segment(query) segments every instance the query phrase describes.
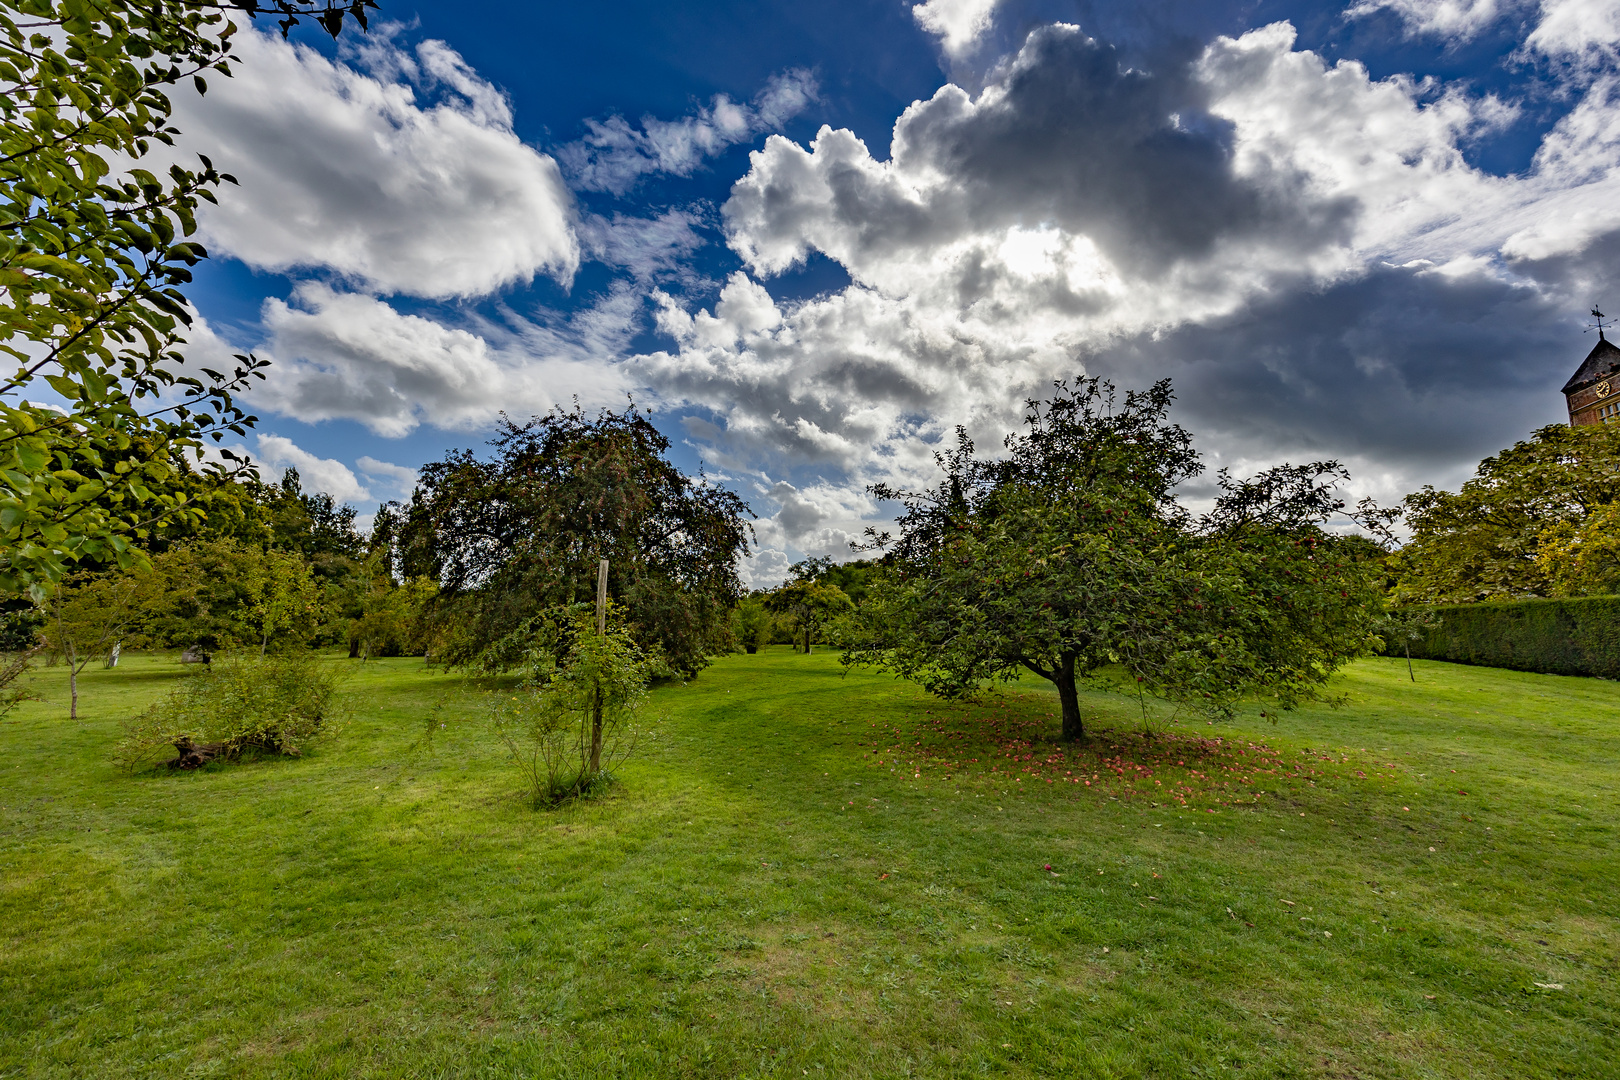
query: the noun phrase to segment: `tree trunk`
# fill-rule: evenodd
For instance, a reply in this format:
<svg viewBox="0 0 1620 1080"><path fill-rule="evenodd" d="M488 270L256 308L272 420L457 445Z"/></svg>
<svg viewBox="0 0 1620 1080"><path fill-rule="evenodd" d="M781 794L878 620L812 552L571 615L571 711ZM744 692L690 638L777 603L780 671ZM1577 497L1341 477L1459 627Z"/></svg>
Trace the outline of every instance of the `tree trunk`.
<svg viewBox="0 0 1620 1080"><path fill-rule="evenodd" d="M70 719L77 719L77 676L79 669L77 657L77 651L71 639L67 639L64 650L70 671Z"/></svg>
<svg viewBox="0 0 1620 1080"><path fill-rule="evenodd" d="M592 729L589 768L589 776L593 778L599 773L603 731L603 703L601 687L597 685L595 692L595 698L592 711Z"/></svg>
<svg viewBox="0 0 1620 1080"><path fill-rule="evenodd" d="M168 762L168 768L186 770L196 769L217 758L226 755L228 748L227 744L219 743L198 746L188 737L183 737L174 743L178 757Z"/></svg>
<svg viewBox="0 0 1620 1080"><path fill-rule="evenodd" d="M1085 734L1077 693L1074 655L1066 654L1061 659L1053 680L1060 698L1062 717L1062 739L1067 742L1084 738Z"/></svg>
<svg viewBox="0 0 1620 1080"><path fill-rule="evenodd" d="M352 659L359 658L360 654L360 639L358 635L350 635L349 644L348 658Z"/></svg>
<svg viewBox="0 0 1620 1080"><path fill-rule="evenodd" d="M806 655L810 655L811 651L811 633L809 628L807 626L804 636L804 651Z"/></svg>
<svg viewBox="0 0 1620 1080"><path fill-rule="evenodd" d="M1409 639L1405 645L1406 659L1409 671L1410 680L1415 683L1415 674L1411 661Z"/></svg>
<svg viewBox="0 0 1620 1080"><path fill-rule="evenodd" d="M597 629L599 638L605 636L606 611L608 584L609 560L603 558L599 559L596 602Z"/></svg>

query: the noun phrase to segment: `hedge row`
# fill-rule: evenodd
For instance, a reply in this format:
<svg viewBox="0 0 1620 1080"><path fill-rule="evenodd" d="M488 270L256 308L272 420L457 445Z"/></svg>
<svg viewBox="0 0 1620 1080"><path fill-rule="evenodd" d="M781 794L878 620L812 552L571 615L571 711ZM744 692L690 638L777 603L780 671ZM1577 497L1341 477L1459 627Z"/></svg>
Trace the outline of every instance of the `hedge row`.
<svg viewBox="0 0 1620 1080"><path fill-rule="evenodd" d="M1440 624L1410 645L1413 658L1433 659L1543 673L1620 678L1620 595L1557 600L1548 599L1437 606L1432 609ZM1403 655L1403 642L1390 640L1389 655Z"/></svg>

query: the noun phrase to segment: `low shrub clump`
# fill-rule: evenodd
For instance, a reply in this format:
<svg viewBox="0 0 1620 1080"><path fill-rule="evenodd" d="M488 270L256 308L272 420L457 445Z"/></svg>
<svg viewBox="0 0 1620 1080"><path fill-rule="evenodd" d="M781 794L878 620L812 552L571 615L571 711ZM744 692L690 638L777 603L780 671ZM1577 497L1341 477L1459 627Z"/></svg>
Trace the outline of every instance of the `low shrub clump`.
<svg viewBox="0 0 1620 1080"><path fill-rule="evenodd" d="M587 608L561 609L538 624L528 659L535 675L516 691L492 695L491 716L494 728L524 780L529 802L536 807L554 806L569 799L590 794L612 775L613 769L633 752L640 732L637 726L645 702L648 682L660 665L658 657L645 655L623 625L609 626L599 633Z"/></svg>
<svg viewBox="0 0 1620 1080"><path fill-rule="evenodd" d="M311 743L334 733L330 713L338 677L336 670L322 665L317 655L308 651L261 657L234 655L215 659L206 670L186 678L179 687L140 714L124 722L124 735L115 752L116 763L129 770L160 763L171 751L178 755L167 762L170 768L195 768L214 760L235 760L247 755L299 756Z"/></svg>

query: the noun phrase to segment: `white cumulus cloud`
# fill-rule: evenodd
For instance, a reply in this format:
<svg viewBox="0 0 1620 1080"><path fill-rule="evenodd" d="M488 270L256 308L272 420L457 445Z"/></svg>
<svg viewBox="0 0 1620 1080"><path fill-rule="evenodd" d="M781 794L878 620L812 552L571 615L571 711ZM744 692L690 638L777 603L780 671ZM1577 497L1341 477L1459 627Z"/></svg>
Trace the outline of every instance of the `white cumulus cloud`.
<svg viewBox="0 0 1620 1080"><path fill-rule="evenodd" d="M861 542L865 522L876 508L870 497L824 481L801 489L785 481L779 481L762 491L763 500L776 503L777 511L761 520L755 528L763 548L791 548L812 556L832 556L841 560L850 556L852 542Z"/></svg>
<svg viewBox="0 0 1620 1080"><path fill-rule="evenodd" d="M415 485L418 473L415 469L386 462L367 456L362 456L355 461L357 469L380 489L397 497L408 497Z"/></svg>
<svg viewBox="0 0 1620 1080"><path fill-rule="evenodd" d="M1601 77L1551 133L1525 174L1495 177L1471 165L1462 146L1514 119L1502 101L1407 77L1376 79L1356 61L1333 63L1297 46L1292 26L1281 23L1215 41L1186 69L1142 72L1072 26L1037 29L977 95L950 84L898 117L886 157L872 152L853 132L824 126L808 146L769 137L722 210L728 241L746 265L698 311L662 295L656 323L674 346L634 360L636 373L669 401L706 409L687 434L728 467L814 470L852 492L877 479L913 482L933 474L929 448L960 423L988 450L1017 425L1025 396L1045 396L1052 379L1085 370L1114 374L1130 385L1167 373L1195 392L1185 406L1215 463L1262 464L1283 456L1340 456L1364 466L1383 496L1409 489L1437 457L1523 424L1524 380L1545 380L1524 358L1545 356L1549 321L1567 286L1524 277L1528 260L1573 257L1603 235L1620 235L1620 162L1613 149L1620 99ZM845 511L826 510L799 489L772 494L780 508L761 536L770 549L826 550L877 511L849 497ZM848 271L849 286L806 301L774 302L765 285L817 255ZM1470 325L1468 312L1501 320L1495 331Z"/></svg>
<svg viewBox="0 0 1620 1080"><path fill-rule="evenodd" d="M957 57L971 51L981 36L991 28L993 12L1000 0L929 0L912 8L912 15L920 27L939 38L941 45L948 55Z"/></svg>
<svg viewBox="0 0 1620 1080"><path fill-rule="evenodd" d="M296 445L292 440L278 435L261 433L256 436L256 451L250 455L260 466L261 475L267 480L279 479L279 470L290 468L298 470L303 490L307 493L325 492L340 504L372 500L373 494L348 466L335 459L318 457Z"/></svg>
<svg viewBox="0 0 1620 1080"><path fill-rule="evenodd" d="M592 358L560 357L556 349L527 350L518 338L497 349L484 336L418 315L404 314L375 297L337 292L325 284L307 282L296 287L290 302L267 299L260 319L268 338L257 352L272 361L269 378L253 393L253 403L310 422L340 418L360 421L380 436L402 437L423 423L449 429L468 429L491 423L503 409L514 413L541 412L576 395L589 404L610 400L624 388L616 367Z"/></svg>
<svg viewBox="0 0 1620 1080"><path fill-rule="evenodd" d="M240 187L222 186L219 207L205 207L200 219L205 243L256 267L274 270L327 267L375 291L435 298L474 297L545 273L567 282L580 261L571 201L554 160L524 144L513 132L506 98L441 42L423 42L412 57L385 39L371 40L360 53L378 72L372 75L250 28L237 35L234 78L212 78L206 96L181 89L174 94L182 155L200 152L240 180ZM420 104L417 90L442 90L437 104Z"/></svg>
<svg viewBox="0 0 1620 1080"><path fill-rule="evenodd" d="M658 323L681 347L640 361L654 384L687 400L725 403L727 439L861 472L927 465L912 437L937 436L962 421L989 439L1016 421L1021 395L1081 366L1085 352L1121 334L1226 313L1278 280L1338 273L1355 206L1348 198L1311 189L1297 169L1276 169L1251 181L1235 176L1224 151L1208 137L1181 134L1173 117L1178 90L1121 68L1110 50L1068 26L1034 33L1017 58L976 98L951 84L907 109L896 124L888 158L880 161L852 132L824 127L807 149L778 136L769 139L723 209L729 239L754 275L769 278L820 252L843 265L854 284L834 295L782 308L745 274L732 277L715 308L690 315L666 301Z"/></svg>
<svg viewBox="0 0 1620 1080"><path fill-rule="evenodd" d="M1401 18L1409 35L1426 35L1464 42L1502 20L1512 16L1531 24L1523 44L1523 52L1586 66L1614 61L1620 48L1620 0L1421 0L1359 0L1346 10L1347 17L1358 18L1386 9Z"/></svg>
<svg viewBox="0 0 1620 1080"><path fill-rule="evenodd" d="M1512 113L1493 98L1468 99L1451 92L1424 103L1428 88L1403 78L1372 80L1362 65L1347 60L1331 66L1311 52L1293 50L1293 27L1278 23L1235 39L1221 38L1206 52L1198 70L1212 92L1210 111L1234 124L1237 137L1236 170L1253 177L1288 168L1307 176L1314 191L1356 199L1361 208L1347 253L1350 269L1379 258L1398 263L1421 260L1443 265L1455 261L1543 258L1578 250L1598 235L1620 227L1620 84L1612 74L1588 83L1572 110L1546 135L1527 173L1494 177L1468 165L1459 146L1465 137L1508 120Z"/></svg>
<svg viewBox="0 0 1620 1080"><path fill-rule="evenodd" d="M1462 40L1469 39L1496 21L1505 12L1525 5L1514 0L1362 0L1347 9L1346 15L1353 18L1366 16L1380 10L1389 10L1401 18L1410 34L1436 35Z"/></svg>
<svg viewBox="0 0 1620 1080"><path fill-rule="evenodd" d="M1620 48L1620 0L1541 0L1539 21L1526 40L1526 48L1557 59L1588 64L1613 63Z"/></svg>

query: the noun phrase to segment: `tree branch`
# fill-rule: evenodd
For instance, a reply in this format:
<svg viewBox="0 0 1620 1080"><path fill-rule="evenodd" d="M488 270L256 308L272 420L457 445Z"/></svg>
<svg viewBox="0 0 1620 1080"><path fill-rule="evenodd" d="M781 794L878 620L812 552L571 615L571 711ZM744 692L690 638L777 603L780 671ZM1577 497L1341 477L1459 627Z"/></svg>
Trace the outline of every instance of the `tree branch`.
<svg viewBox="0 0 1620 1080"><path fill-rule="evenodd" d="M1049 681L1056 682L1056 673L1051 671L1047 671L1028 659L1020 658L1018 662L1032 672Z"/></svg>

